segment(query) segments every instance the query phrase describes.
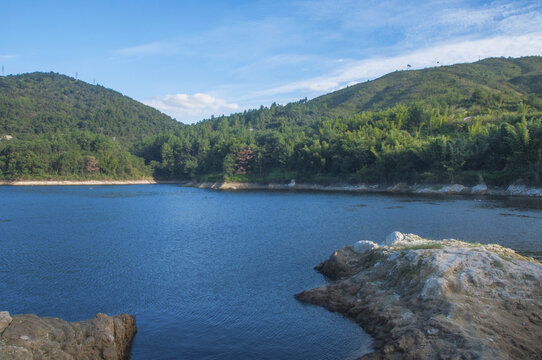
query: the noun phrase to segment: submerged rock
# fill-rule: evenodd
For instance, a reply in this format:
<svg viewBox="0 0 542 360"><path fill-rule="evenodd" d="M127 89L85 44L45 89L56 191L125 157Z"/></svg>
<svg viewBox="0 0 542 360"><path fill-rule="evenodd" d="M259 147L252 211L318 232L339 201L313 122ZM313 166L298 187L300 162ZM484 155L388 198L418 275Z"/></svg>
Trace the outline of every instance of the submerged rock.
<svg viewBox="0 0 542 360"><path fill-rule="evenodd" d="M348 246L335 252L330 258L316 267L325 275L336 280L330 284L297 294L296 298L302 302L320 305L330 310L345 314L359 323L374 339L374 352L366 355L362 359L527 359L542 358L542 265L535 260L518 255L512 250L496 245L471 244L451 239L438 241L423 239L415 235L397 233L383 244L390 244L360 253Z"/></svg>
<svg viewBox="0 0 542 360"><path fill-rule="evenodd" d="M126 314L111 316L100 314L89 320L70 323L58 318L46 317L41 318L32 314L10 316L8 312L0 312L0 324L3 319L11 319L5 328L0 327L0 359L103 359L108 360L129 359L132 340L137 330L134 316Z"/></svg>

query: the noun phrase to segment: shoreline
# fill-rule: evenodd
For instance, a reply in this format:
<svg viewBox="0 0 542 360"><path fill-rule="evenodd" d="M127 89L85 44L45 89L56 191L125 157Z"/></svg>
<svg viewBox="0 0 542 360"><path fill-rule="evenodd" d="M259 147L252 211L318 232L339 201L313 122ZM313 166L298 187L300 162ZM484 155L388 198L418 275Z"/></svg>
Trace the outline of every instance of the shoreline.
<svg viewBox="0 0 542 360"><path fill-rule="evenodd" d="M340 184L326 185L311 183L297 183L293 181L287 184L283 183L276 183L224 182L183 182L177 183L182 186L206 189L236 191L250 190L293 191L347 192L360 193L414 194L423 195L477 195L529 197L542 198L542 188L530 187L523 185L517 185L513 184L505 188L497 187L489 187L485 184L480 184L471 187L458 184L409 185L404 183L400 183L392 185L366 184Z"/></svg>
<svg viewBox="0 0 542 360"><path fill-rule="evenodd" d="M8 181L0 180L0 186L79 186L90 185L94 186L105 185L132 185L151 184L155 184L159 182L151 179L145 180L83 180L79 181L73 180L32 180L12 181Z"/></svg>
<svg viewBox="0 0 542 360"><path fill-rule="evenodd" d="M167 184L173 184L185 187L204 189L234 191L254 190L273 191L309 191L332 192L375 193L427 195L480 195L542 198L542 188L513 184L506 187L491 187L484 184L479 184L475 186L465 186L461 184L447 184L409 185L405 183L400 183L392 185L374 184L353 184L339 183L331 185L326 185L314 183L297 183L293 180L289 183L266 183L244 182L192 182L173 180L140 179L140 180L30 180L13 181L0 180L0 186L91 186L124 185Z"/></svg>

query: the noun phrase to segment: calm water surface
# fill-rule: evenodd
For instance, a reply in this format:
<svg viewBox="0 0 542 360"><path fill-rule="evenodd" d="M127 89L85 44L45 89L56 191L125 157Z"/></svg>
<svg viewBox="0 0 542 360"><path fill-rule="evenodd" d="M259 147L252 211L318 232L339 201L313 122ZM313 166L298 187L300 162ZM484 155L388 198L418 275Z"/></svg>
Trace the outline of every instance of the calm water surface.
<svg viewBox="0 0 542 360"><path fill-rule="evenodd" d="M453 238L484 243L498 243L540 259L542 255L542 201L476 198L429 198L405 196L271 192L221 192L178 187L173 185L143 185L139 186L75 187L0 187L0 310L59 317L72 321L86 319L100 312L111 314L127 312L136 315L139 331L133 344L132 359L307 359L351 359L370 350L371 339L354 323L318 307L299 304L292 296L299 291L324 284L327 280L311 269L336 249L361 239L380 241L391 231L413 232L432 239Z"/></svg>

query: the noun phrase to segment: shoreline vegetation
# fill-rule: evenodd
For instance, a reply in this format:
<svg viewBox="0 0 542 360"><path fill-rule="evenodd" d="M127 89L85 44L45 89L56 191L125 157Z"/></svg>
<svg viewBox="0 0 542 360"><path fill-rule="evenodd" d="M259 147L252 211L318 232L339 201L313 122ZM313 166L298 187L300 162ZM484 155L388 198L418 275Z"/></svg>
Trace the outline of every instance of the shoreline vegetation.
<svg viewBox="0 0 542 360"><path fill-rule="evenodd" d="M399 183L391 185L377 184L351 184L341 183L329 184L307 183L296 183L294 179L287 183L226 182L189 182L178 180L135 179L137 180L28 180L13 181L0 180L0 186L92 186L125 185L168 184L204 189L231 191L257 190L272 191L310 191L333 192L374 193L409 194L432 195L436 194L447 195L479 195L502 196L518 196L542 198L542 188L532 187L524 185L513 184L507 187L491 187L484 184L480 184L473 186L467 186L460 184L432 184L426 185Z"/></svg>
<svg viewBox="0 0 542 360"><path fill-rule="evenodd" d="M94 179L160 179L194 181L276 183L295 179L300 183L330 184L343 182L351 184L484 184L503 187L516 183L542 187L542 89L539 85L542 74L542 56L518 58L490 58L473 63L391 73L369 82L360 83L310 100L304 99L284 105L274 104L225 116L214 117L189 125L181 124L151 108L123 96L117 92L54 73L36 73L0 77L0 178L6 180L29 179L81 180Z"/></svg>

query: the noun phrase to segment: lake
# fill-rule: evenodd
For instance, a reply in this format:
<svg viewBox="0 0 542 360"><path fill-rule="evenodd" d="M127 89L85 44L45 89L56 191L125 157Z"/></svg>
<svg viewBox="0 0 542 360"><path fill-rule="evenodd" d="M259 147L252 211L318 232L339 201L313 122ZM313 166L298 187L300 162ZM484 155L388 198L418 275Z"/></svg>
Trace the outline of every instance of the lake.
<svg viewBox="0 0 542 360"><path fill-rule="evenodd" d="M134 186L0 187L0 308L13 314L30 313L73 321L87 319L99 312L110 314L129 313L136 315L138 330L132 349L132 359L307 359L353 359L370 350L371 339L353 322L319 307L300 304L292 297L295 293L327 283L326 279L312 269L336 249L363 239L381 241L391 231L411 232L430 239L452 238L481 243L498 243L539 259L542 255L542 201L535 199L397 196L369 194L287 192L224 192L180 187L173 185L138 185Z"/></svg>

